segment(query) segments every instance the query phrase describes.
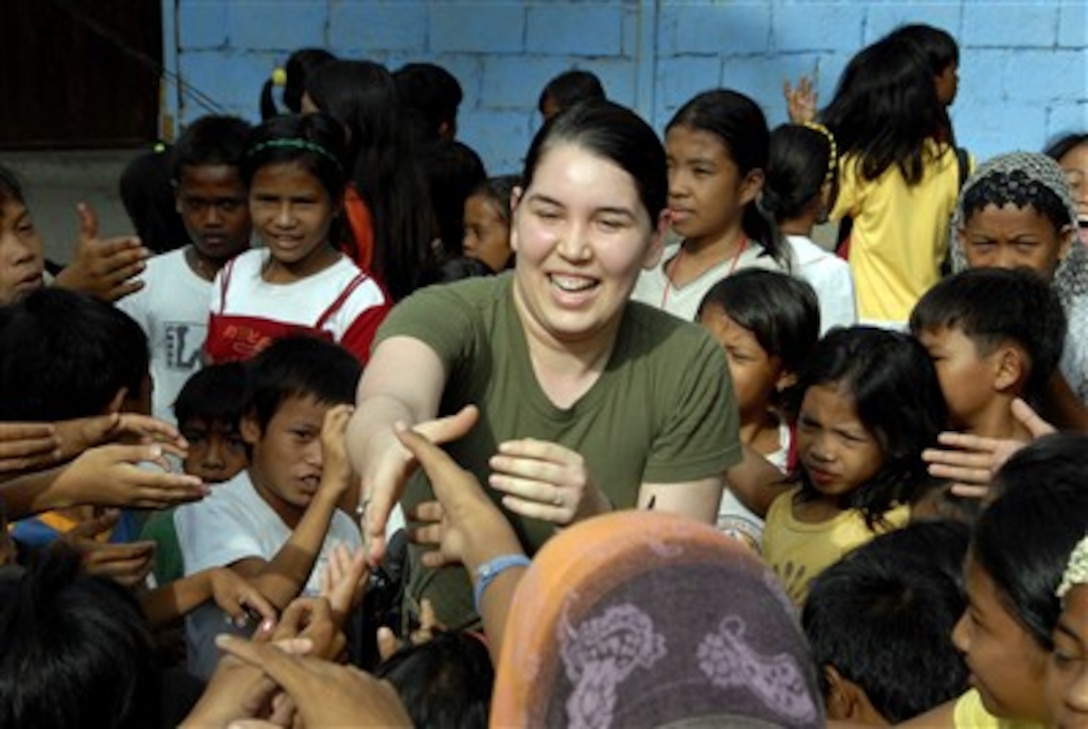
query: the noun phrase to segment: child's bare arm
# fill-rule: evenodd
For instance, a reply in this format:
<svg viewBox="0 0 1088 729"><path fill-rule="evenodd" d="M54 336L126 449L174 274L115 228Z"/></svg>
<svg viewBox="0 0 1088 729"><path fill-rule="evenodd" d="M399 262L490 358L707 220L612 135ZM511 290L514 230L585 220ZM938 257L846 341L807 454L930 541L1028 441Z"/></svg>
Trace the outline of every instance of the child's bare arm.
<svg viewBox="0 0 1088 729"><path fill-rule="evenodd" d="M81 505L113 506L158 509L201 499L208 493L207 487L196 477L162 470L137 468L137 464L144 461L163 465L163 445L108 445L90 449L67 465L22 476L4 483L0 490L6 503L10 518L19 519L45 511Z"/></svg>
<svg viewBox="0 0 1088 729"><path fill-rule="evenodd" d="M254 557L238 560L230 565L233 570L250 580L276 608L282 610L300 593L308 580L323 543L338 502L348 487L352 476L344 444L345 432L354 408L347 405L339 405L329 410L325 417L321 435L323 464L320 484L312 500L288 541L270 561Z"/></svg>
<svg viewBox="0 0 1088 729"><path fill-rule="evenodd" d="M785 477L776 467L751 448L743 446L743 460L726 472L727 485L742 504L761 518L765 516L775 498L785 492L790 486Z"/></svg>
<svg viewBox="0 0 1088 729"><path fill-rule="evenodd" d="M158 588L144 596L141 605L150 624L154 628L166 625L187 614L208 600L212 600L234 620L245 622L248 610L260 616L262 623L275 620L276 611L257 589L241 576L226 568L211 568L180 579Z"/></svg>

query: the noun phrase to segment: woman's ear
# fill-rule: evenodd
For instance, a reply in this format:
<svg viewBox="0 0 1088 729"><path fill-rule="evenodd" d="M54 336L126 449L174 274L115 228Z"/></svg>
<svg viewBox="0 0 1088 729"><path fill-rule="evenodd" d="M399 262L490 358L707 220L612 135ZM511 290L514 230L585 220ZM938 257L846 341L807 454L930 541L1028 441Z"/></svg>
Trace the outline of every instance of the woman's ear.
<svg viewBox="0 0 1088 729"><path fill-rule="evenodd" d="M740 188L739 195L741 203L745 205L756 200L763 188L765 180L765 174L762 168L755 168L747 173L741 183Z"/></svg>

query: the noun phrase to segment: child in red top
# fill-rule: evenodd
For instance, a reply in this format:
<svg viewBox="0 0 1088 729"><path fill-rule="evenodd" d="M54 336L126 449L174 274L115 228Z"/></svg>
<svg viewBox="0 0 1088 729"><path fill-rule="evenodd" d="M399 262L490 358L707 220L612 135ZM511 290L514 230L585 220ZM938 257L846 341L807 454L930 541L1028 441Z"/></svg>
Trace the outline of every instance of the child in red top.
<svg viewBox="0 0 1088 729"><path fill-rule="evenodd" d="M339 343L363 361L367 359L372 338L391 305L382 287L335 247L341 233L344 192L347 178L342 161L344 144L341 126L323 114L274 118L255 128L240 170L249 189L249 206L254 229L264 246L238 256L217 275L213 290L206 348L207 359L214 363L248 359L276 339L295 334L310 334Z"/></svg>

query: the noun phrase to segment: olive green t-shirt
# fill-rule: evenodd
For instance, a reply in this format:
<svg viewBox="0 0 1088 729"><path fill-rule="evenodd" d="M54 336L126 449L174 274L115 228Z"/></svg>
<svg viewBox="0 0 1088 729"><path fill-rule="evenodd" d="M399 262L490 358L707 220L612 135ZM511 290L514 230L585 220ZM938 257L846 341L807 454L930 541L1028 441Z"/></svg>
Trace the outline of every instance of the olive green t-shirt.
<svg viewBox="0 0 1088 729"><path fill-rule="evenodd" d="M560 409L549 400L534 375L523 328L513 300L513 274L425 288L398 304L381 327L375 343L394 336L411 336L429 345L444 364L447 378L439 415L453 414L466 404L477 404L481 418L469 434L445 448L460 465L475 474L498 505L501 494L487 487L488 461L503 441L528 437L558 443L583 455L591 478L617 509L634 507L642 483L683 483L719 475L742 458L738 432L739 417L725 358L720 346L700 327L639 303L627 303L610 361L601 376L573 406ZM449 628L459 627L475 618L469 579L461 567L427 570L419 563L419 549L412 547L407 609L411 613L424 596L432 600L439 619ZM504 509L530 556L555 532L554 524L513 514ZM402 502L409 508L434 496L421 471L410 479Z"/></svg>

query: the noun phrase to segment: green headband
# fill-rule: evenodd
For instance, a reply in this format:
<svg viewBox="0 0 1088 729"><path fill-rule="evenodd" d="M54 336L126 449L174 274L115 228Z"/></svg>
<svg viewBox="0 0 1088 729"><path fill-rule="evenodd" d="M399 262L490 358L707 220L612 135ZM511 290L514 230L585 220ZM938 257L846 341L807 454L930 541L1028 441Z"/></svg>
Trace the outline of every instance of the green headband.
<svg viewBox="0 0 1088 729"><path fill-rule="evenodd" d="M281 139L274 139L259 143L247 150L246 157L252 157L267 149L297 149L312 152L324 157L333 163L342 175L343 169L341 161L328 150L320 145L308 140L297 138L283 138Z"/></svg>

